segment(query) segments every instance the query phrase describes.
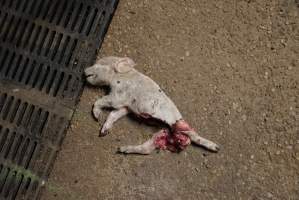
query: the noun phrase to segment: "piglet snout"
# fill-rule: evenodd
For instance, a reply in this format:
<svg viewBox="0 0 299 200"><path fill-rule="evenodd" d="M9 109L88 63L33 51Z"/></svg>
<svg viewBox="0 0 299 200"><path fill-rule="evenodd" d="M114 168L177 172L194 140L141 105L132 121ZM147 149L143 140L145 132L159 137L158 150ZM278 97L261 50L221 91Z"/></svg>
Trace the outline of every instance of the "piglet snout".
<svg viewBox="0 0 299 200"><path fill-rule="evenodd" d="M84 70L84 72L85 76L88 77L92 75L94 75L94 73L91 67L87 68Z"/></svg>

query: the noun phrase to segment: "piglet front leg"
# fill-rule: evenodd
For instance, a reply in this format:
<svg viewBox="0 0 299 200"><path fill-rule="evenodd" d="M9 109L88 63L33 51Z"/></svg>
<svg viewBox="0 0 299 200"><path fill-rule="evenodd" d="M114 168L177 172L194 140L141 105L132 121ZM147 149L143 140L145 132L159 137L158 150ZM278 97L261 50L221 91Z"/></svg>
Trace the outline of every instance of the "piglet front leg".
<svg viewBox="0 0 299 200"><path fill-rule="evenodd" d="M108 134L108 130L112 127L115 122L129 113L128 109L125 107L115 110L111 111L106 120L100 132L100 136L104 136Z"/></svg>
<svg viewBox="0 0 299 200"><path fill-rule="evenodd" d="M111 107L113 105L112 101L113 103L113 98L109 95L107 96L105 96L99 99L94 103L93 108L93 114L96 119L99 120L99 118L103 108L107 107Z"/></svg>

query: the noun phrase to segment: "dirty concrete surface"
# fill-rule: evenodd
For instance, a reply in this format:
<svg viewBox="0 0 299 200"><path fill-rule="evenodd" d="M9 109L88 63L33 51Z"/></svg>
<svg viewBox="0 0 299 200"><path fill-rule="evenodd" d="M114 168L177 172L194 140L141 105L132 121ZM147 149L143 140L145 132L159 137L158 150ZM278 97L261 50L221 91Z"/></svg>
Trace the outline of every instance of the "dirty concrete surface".
<svg viewBox="0 0 299 200"><path fill-rule="evenodd" d="M99 127L104 121L107 111L98 124L91 116L91 108L94 101L106 93L101 89L86 87L50 177L43 199L84 200L113 199L185 199L299 199L299 54L299 2L294 0L262 0L219 1L215 0L121 0L99 56L114 55L132 57L138 64L136 68L156 81L174 101L187 121L202 135L221 145L221 151L215 154L194 146L179 154L160 152L147 156L127 155L116 154L117 146L142 143L157 129L135 121L128 117L121 119L106 137L98 138Z"/></svg>

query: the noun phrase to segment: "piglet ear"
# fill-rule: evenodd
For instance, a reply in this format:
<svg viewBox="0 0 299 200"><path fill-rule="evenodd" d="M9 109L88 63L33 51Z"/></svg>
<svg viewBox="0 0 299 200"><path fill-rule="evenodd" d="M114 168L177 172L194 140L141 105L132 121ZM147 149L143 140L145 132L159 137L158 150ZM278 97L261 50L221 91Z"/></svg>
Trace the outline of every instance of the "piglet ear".
<svg viewBox="0 0 299 200"><path fill-rule="evenodd" d="M118 59L117 57L111 56L107 56L109 57L104 57L96 60L96 64L104 65L108 65L110 66L114 64L112 63L115 63Z"/></svg>
<svg viewBox="0 0 299 200"><path fill-rule="evenodd" d="M133 68L136 64L131 58L125 57L123 58L122 58L117 62L115 63L115 67L114 67L116 72L119 73L126 73L132 70Z"/></svg>

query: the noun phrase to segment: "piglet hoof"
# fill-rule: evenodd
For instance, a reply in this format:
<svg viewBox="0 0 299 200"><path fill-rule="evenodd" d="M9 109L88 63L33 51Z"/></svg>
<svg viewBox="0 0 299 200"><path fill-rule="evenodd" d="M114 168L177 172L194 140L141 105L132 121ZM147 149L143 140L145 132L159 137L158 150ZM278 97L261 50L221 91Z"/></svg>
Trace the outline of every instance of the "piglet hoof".
<svg viewBox="0 0 299 200"><path fill-rule="evenodd" d="M111 126L109 126L107 122L105 122L102 127L100 131L100 134L104 136L108 134L109 132L109 128L110 130Z"/></svg>
<svg viewBox="0 0 299 200"><path fill-rule="evenodd" d="M118 153L127 154L141 154L139 152L134 150L133 148L132 150L132 146L120 146L122 147L118 147L117 151Z"/></svg>
<svg viewBox="0 0 299 200"><path fill-rule="evenodd" d="M96 120L99 120L101 112L101 110L96 108L94 108L93 111L93 115Z"/></svg>
<svg viewBox="0 0 299 200"><path fill-rule="evenodd" d="M128 153L128 148L125 146L121 146L123 147L118 147L117 149L117 153L119 153L128 154L129 152Z"/></svg>
<svg viewBox="0 0 299 200"><path fill-rule="evenodd" d="M213 143L211 144L210 144L206 146L205 147L209 150L216 153L217 152L221 149L220 148L217 144Z"/></svg>
<svg viewBox="0 0 299 200"><path fill-rule="evenodd" d="M99 134L99 137L103 137L109 134L109 131L108 130L104 130L102 129Z"/></svg>

